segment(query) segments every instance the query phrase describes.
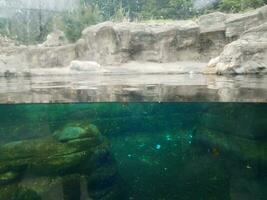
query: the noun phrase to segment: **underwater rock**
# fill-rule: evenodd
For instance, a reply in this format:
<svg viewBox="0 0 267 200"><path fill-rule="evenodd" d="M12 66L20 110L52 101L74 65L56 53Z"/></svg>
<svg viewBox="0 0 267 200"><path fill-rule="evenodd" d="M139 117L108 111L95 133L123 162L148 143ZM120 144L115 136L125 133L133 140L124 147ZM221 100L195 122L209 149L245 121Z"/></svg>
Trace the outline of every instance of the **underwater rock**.
<svg viewBox="0 0 267 200"><path fill-rule="evenodd" d="M88 196L83 198L88 200L91 194L102 192L103 194L100 199L110 199L107 197L115 195L115 190L118 186L119 182L115 160L110 152L108 142L100 133L96 126L92 124L86 124L72 123L55 132L52 136L38 139L32 139L8 143L0 146L0 192L1 200L9 200L13 198L21 200L13 195L33 195L34 197L29 199L37 199L49 193L55 194L51 200L69 200L80 199L79 196ZM8 192L11 187L16 191L9 194ZM82 188L88 188L83 193L81 195ZM90 195L87 194L90 190Z"/></svg>
<svg viewBox="0 0 267 200"><path fill-rule="evenodd" d="M0 191L1 199L6 200L42 200L41 196L37 194L38 193L30 189L22 188L24 187L14 186L7 186L9 187L5 187L4 189L0 187Z"/></svg>
<svg viewBox="0 0 267 200"><path fill-rule="evenodd" d="M267 110L263 107L257 105L231 104L230 103L223 105L210 105L208 109L201 115L201 119L196 129L194 136L195 141L201 146L207 146L215 156L225 154L234 160L244 161L250 163L256 163L262 166L267 166L267 159L266 155L267 149L266 139L267 121L265 116Z"/></svg>
<svg viewBox="0 0 267 200"><path fill-rule="evenodd" d="M265 155L265 152L267 152L267 146L266 142L261 142L227 134L213 130L203 129L201 129L197 131L196 137L196 141L200 142L203 144L210 146L212 148L219 148L216 151L229 154L235 158L237 158L241 160L255 162L260 164L263 166L267 166L267 159Z"/></svg>
<svg viewBox="0 0 267 200"><path fill-rule="evenodd" d="M19 175L17 172L6 172L2 174L0 172L0 185L11 183L17 179Z"/></svg>
<svg viewBox="0 0 267 200"><path fill-rule="evenodd" d="M71 140L87 138L94 137L98 137L100 136L100 132L99 131L95 125L90 124L82 128L78 126L74 126L76 125L74 123L72 127L71 124L63 128L63 130L56 131L54 134L54 136L58 141L62 142L66 142Z"/></svg>
<svg viewBox="0 0 267 200"><path fill-rule="evenodd" d="M208 110L205 110L205 113L202 114L200 123L202 128L222 132L222 130L226 134L247 139L251 140L260 141L265 140L267 136L266 134L267 128L267 120L265 116L267 111L266 107L262 107L259 105L254 105L234 104L228 103L230 104L226 104L218 106L214 105L214 106L210 105Z"/></svg>

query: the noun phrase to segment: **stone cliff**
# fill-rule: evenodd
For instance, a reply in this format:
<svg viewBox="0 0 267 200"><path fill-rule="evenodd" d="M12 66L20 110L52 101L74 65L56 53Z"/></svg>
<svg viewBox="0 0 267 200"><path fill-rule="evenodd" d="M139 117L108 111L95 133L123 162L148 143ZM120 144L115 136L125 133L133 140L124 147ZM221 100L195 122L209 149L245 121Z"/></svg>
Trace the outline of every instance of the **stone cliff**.
<svg viewBox="0 0 267 200"><path fill-rule="evenodd" d="M80 40L73 44L62 43L57 41L55 46L53 43L52 33L49 37L49 41L42 45L34 46L27 46L1 45L0 54L0 74L30 74L32 69L68 68L72 60L89 61L93 61L103 66L110 65L119 65L133 61L142 62L151 62L164 63L184 61L205 62L220 55L220 57L212 60L204 72L221 74L228 73L265 73L267 68L266 55L266 45L261 45L266 43L266 31L264 23L267 21L267 6L242 14L226 14L217 12L202 16L196 20L174 21L169 22L123 23L118 23L106 22L86 28L83 32ZM239 59L238 64L234 61Z"/></svg>
<svg viewBox="0 0 267 200"><path fill-rule="evenodd" d="M231 43L225 47L223 52L221 53L219 57L212 59L207 67L204 72L206 73L229 74L237 74L266 73L267 71L267 22L261 25L250 29L244 32L238 40Z"/></svg>

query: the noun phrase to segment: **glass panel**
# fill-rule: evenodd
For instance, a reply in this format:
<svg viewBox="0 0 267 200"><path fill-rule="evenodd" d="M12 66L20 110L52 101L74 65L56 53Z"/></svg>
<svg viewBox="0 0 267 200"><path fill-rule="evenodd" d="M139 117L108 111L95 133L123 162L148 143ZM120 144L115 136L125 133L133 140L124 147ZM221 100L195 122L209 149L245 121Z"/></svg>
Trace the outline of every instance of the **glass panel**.
<svg viewBox="0 0 267 200"><path fill-rule="evenodd" d="M267 0L0 0L0 200L204 200L265 200L267 196L267 103Z"/></svg>

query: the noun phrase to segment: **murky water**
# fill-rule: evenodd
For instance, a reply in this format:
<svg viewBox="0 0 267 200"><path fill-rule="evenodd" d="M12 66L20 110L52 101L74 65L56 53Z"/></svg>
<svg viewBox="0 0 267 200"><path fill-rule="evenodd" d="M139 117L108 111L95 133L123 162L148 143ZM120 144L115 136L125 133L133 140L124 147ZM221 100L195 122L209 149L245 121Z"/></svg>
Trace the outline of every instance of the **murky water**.
<svg viewBox="0 0 267 200"><path fill-rule="evenodd" d="M154 200L262 200L267 198L267 104L215 103L90 103L80 104L40 104L0 105L0 200L87 200L91 199Z"/></svg>

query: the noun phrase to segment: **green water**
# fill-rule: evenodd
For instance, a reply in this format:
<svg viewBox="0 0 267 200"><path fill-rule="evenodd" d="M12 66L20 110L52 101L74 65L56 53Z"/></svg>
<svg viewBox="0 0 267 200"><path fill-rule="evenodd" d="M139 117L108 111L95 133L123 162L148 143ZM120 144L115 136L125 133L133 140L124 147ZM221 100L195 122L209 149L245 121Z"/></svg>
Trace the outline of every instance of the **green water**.
<svg viewBox="0 0 267 200"><path fill-rule="evenodd" d="M16 105L0 105L0 200L87 200L91 199L140 200L258 200L267 199L267 104L209 103L89 103L87 104L38 104Z"/></svg>

